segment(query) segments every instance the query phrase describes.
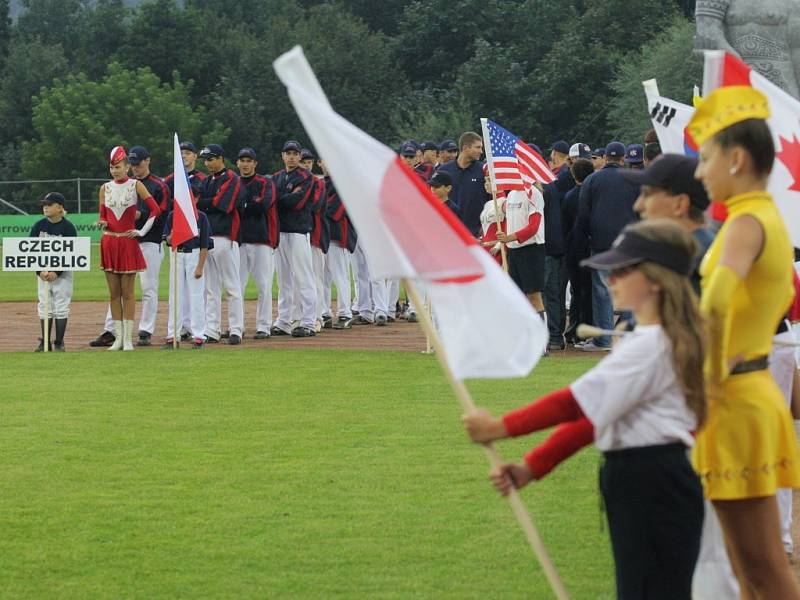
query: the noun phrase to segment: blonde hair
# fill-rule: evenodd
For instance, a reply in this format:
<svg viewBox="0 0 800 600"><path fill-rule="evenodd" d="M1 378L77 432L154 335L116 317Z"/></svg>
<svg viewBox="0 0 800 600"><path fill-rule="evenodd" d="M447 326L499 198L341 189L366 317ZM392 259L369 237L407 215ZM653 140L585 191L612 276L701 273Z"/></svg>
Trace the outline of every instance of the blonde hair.
<svg viewBox="0 0 800 600"><path fill-rule="evenodd" d="M660 286L659 307L662 327L671 343L673 366L685 397L687 406L695 413L698 431L706 420L707 410L703 371L705 340L703 320L699 310L698 300L687 276L652 262L644 262L639 267L645 277ZM690 234L677 224L667 219L654 219L632 225L628 229L647 239L660 243L676 252L695 256L699 247Z"/></svg>

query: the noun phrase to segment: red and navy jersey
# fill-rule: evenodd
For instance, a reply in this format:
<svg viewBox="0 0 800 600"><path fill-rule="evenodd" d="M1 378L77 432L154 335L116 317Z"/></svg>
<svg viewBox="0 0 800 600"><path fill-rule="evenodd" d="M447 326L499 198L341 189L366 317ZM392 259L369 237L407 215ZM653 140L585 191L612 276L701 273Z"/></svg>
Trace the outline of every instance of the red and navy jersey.
<svg viewBox="0 0 800 600"><path fill-rule="evenodd" d="M330 244L330 225L325 213L327 197L326 192L326 187L327 183L325 179L320 177L314 177L315 181L314 185L313 200L314 200L312 209L313 213L313 228L310 241L312 246L320 248L326 254Z"/></svg>
<svg viewBox="0 0 800 600"><path fill-rule="evenodd" d="M427 184L435 169L432 163L421 162L414 167L414 171L420 176L425 184Z"/></svg>
<svg viewBox="0 0 800 600"><path fill-rule="evenodd" d="M240 224L240 211L244 208L247 197L247 190L240 177L231 170L226 169L204 179L197 205L198 210L205 212L208 217L211 227L211 235L227 237L232 240L238 240Z"/></svg>
<svg viewBox="0 0 800 600"><path fill-rule="evenodd" d="M331 242L353 253L355 251L357 240L357 235L350 221L344 205L341 200L330 178L326 176L325 180L326 186L326 207L325 211L327 220L329 221Z"/></svg>
<svg viewBox="0 0 800 600"><path fill-rule="evenodd" d="M161 211L147 234L139 239L140 242L151 242L160 244L162 240L161 233L163 229L166 216L171 208L172 200L172 196L168 187L162 178L150 173L148 176L140 180L150 194ZM140 199L137 208L141 215L134 226L138 229L142 228L150 216L150 211L145 203Z"/></svg>
<svg viewBox="0 0 800 600"><path fill-rule="evenodd" d="M207 178L206 174L196 169L192 169L194 170L186 172L189 183L190 189L196 198L200 195L202 188L202 183ZM169 189L172 197L174 197L174 172L171 173L164 179Z"/></svg>
<svg viewBox="0 0 800 600"><path fill-rule="evenodd" d="M312 212L315 183L315 178L305 169L299 167L289 171L283 169L271 176L276 189L277 201L278 219L281 232L306 234L312 232L313 226L313 216Z"/></svg>
<svg viewBox="0 0 800 600"><path fill-rule="evenodd" d="M241 220L240 239L241 243L266 244L273 248L278 247L279 231L277 212L277 196L271 178L256 174L250 177L241 177L247 191L247 199L243 210Z"/></svg>

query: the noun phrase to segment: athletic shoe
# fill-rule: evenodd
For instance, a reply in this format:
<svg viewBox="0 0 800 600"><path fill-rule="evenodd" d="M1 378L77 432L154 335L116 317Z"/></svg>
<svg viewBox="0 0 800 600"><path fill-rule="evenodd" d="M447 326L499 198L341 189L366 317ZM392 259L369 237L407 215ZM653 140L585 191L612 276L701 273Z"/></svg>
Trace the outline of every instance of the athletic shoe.
<svg viewBox="0 0 800 600"><path fill-rule="evenodd" d="M374 323L361 315L359 314L354 317L351 322L352 325L370 325Z"/></svg>
<svg viewBox="0 0 800 600"><path fill-rule="evenodd" d="M387 321L388 323L392 323L396 322L396 321L395 317L391 316L392 315L387 315Z"/></svg>
<svg viewBox="0 0 800 600"><path fill-rule="evenodd" d="M352 319L345 316L339 316L336 323L332 325L332 328L337 330L352 329Z"/></svg>
<svg viewBox="0 0 800 600"><path fill-rule="evenodd" d="M138 334L138 340L136 346L151 346L151 334L145 331L140 330Z"/></svg>
<svg viewBox="0 0 800 600"><path fill-rule="evenodd" d="M611 346L600 346L595 344L593 340L587 342L582 346L581 350L585 352L607 352L611 351Z"/></svg>
<svg viewBox="0 0 800 600"><path fill-rule="evenodd" d="M116 338L114 334L108 331L103 331L98 337L88 343L92 347L108 347L112 345Z"/></svg>
<svg viewBox="0 0 800 600"><path fill-rule="evenodd" d="M192 345L192 349L196 350L200 350L204 349L205 345L205 343L203 339L196 338L195 340L194 338Z"/></svg>
<svg viewBox="0 0 800 600"><path fill-rule="evenodd" d="M586 344L586 340L578 340L573 343L573 348L578 349L582 349L585 344Z"/></svg>
<svg viewBox="0 0 800 600"><path fill-rule="evenodd" d="M313 329L306 327L296 327L291 333L292 337L300 338L303 337L312 337L316 335L316 333Z"/></svg>
<svg viewBox="0 0 800 600"><path fill-rule="evenodd" d="M556 341L553 341L548 343L547 347L547 351L550 351L554 352L559 351L564 351L566 348L566 343L560 343Z"/></svg>
<svg viewBox="0 0 800 600"><path fill-rule="evenodd" d="M413 323L414 323L418 322L418 318L416 312L411 311L407 313L407 321Z"/></svg>
<svg viewBox="0 0 800 600"><path fill-rule="evenodd" d="M205 341L206 344L215 344L219 343L219 339L211 337L212 336L206 336Z"/></svg>
<svg viewBox="0 0 800 600"><path fill-rule="evenodd" d="M320 333L322 331L323 327L323 323L319 320L316 320L314 328L316 333Z"/></svg>
<svg viewBox="0 0 800 600"><path fill-rule="evenodd" d="M187 332L183 332L180 337L180 341L189 341L191 338L191 334Z"/></svg>
<svg viewBox="0 0 800 600"><path fill-rule="evenodd" d="M333 327L333 319L331 315L323 315L322 318L322 325L323 329L329 329Z"/></svg>
<svg viewBox="0 0 800 600"><path fill-rule="evenodd" d="M173 348L173 340L167 338L161 347L164 350L172 350ZM176 347L176 348L180 348L180 343L178 343Z"/></svg>
<svg viewBox="0 0 800 600"><path fill-rule="evenodd" d="M35 348L35 352L44 352L44 342L42 338L39 338L39 343L36 349ZM52 344L48 344L48 351L52 351Z"/></svg>
<svg viewBox="0 0 800 600"><path fill-rule="evenodd" d="M222 339L229 339L230 335L230 331L228 330L227 330L223 332L220 337Z"/></svg>
<svg viewBox="0 0 800 600"><path fill-rule="evenodd" d="M228 344L231 345L237 345L241 344L241 338L239 335L235 334L229 334L229 339Z"/></svg>
<svg viewBox="0 0 800 600"><path fill-rule="evenodd" d="M65 350L65 346L63 342L54 342L53 345L52 350L56 352L64 352Z"/></svg>
<svg viewBox="0 0 800 600"><path fill-rule="evenodd" d="M270 330L271 335L274 336L287 336L292 335L289 333L282 329L277 326L272 326Z"/></svg>
<svg viewBox="0 0 800 600"><path fill-rule="evenodd" d="M382 314L380 314L376 316L375 321L375 325L380 326L385 326L387 323L387 316Z"/></svg>
<svg viewBox="0 0 800 600"><path fill-rule="evenodd" d="M270 333L262 331L258 330L260 331L256 331L255 336L254 334L253 339L267 339L270 337Z"/></svg>
<svg viewBox="0 0 800 600"><path fill-rule="evenodd" d="M295 320L292 322L291 329L293 330L300 326L300 322L299 320Z"/></svg>

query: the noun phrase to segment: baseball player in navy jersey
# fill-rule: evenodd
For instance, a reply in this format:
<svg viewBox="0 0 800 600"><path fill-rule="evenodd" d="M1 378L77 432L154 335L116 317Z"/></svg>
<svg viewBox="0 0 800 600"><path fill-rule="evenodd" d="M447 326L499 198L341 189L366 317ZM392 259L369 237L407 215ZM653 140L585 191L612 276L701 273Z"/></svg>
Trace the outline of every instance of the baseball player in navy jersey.
<svg viewBox="0 0 800 600"><path fill-rule="evenodd" d="M207 144L200 153L209 174L203 185L196 207L205 212L209 220L214 247L209 251L205 269L206 317L206 337L208 343L216 343L220 341L221 303L221 287L225 288L228 301L229 344L234 345L241 343L243 324L243 302L239 268L240 263L239 248L240 211L244 209L247 192L239 176L225 166L223 148L217 144Z"/></svg>
<svg viewBox="0 0 800 600"><path fill-rule="evenodd" d="M158 307L158 295L160 268L164 257L161 240L166 215L171 208L171 193L164 180L150 172L150 152L142 146L134 146L129 150L128 157L134 177L141 181L158 206L161 212L146 235L138 240L147 266L146 270L139 273L142 297L137 346L151 346L151 338L155 329ZM104 332L89 344L95 346L110 345L101 342L107 333L115 334L110 307L107 312ZM149 218L149 211L144 203L140 201L138 209L140 216L136 222L136 228L140 229Z"/></svg>
<svg viewBox="0 0 800 600"><path fill-rule="evenodd" d="M256 330L253 339L265 339L270 337L270 329L272 321L272 287L275 265L275 249L278 245L279 237L276 202L277 196L271 178L256 174L257 156L254 148L246 147L239 151L237 159L237 167L247 191L247 200L242 214L240 260L239 272L243 298L249 275L252 275L258 290L258 297L256 313Z"/></svg>
<svg viewBox="0 0 800 600"><path fill-rule="evenodd" d="M65 351L64 339L73 289L73 275L71 271L37 271L38 309L42 337L36 351L40 352L44 350L44 331L47 326L49 344L54 351ZM73 224L64 217L65 213L64 207L65 201L64 196L57 192L49 192L41 201L44 218L36 222L29 233L29 237L77 237L77 232ZM45 281L49 282L48 314L45 314ZM50 333L55 320L56 333L54 341Z"/></svg>
<svg viewBox="0 0 800 600"><path fill-rule="evenodd" d="M312 206L316 180L308 171L300 166L301 147L298 142L291 140L283 145L282 156L285 168L272 175L277 194L278 217L280 228L280 240L277 253L277 268L279 287L278 316L271 330L272 335L291 335L295 337L307 337L316 335L315 323L316 299L309 235L313 228ZM292 328L293 304L296 289L300 316L298 326Z"/></svg>
<svg viewBox="0 0 800 600"><path fill-rule="evenodd" d="M324 322L329 328L333 322L329 319L326 323L323 314L328 311L325 302L326 293L325 284L325 271L326 259L330 242L330 228L329 223L325 216L326 200L325 179L315 175L312 212L313 216L313 226L310 238L312 257L312 264L316 294L315 317L315 330L319 333L323 327ZM301 166L312 174L314 155L310 150L303 148L301 152Z"/></svg>
<svg viewBox="0 0 800 600"><path fill-rule="evenodd" d="M194 197L198 198L201 192L203 182L206 178L206 174L196 168L196 162L198 157L195 145L189 141L180 142L180 150L185 171L187 177L189 182L190 189ZM184 294L180 300L182 306L181 313L183 316L183 322L181 325L181 340L186 341L192 338L191 332L192 330L191 317L192 307L190 306L188 296ZM170 173L164 180L170 191L171 197L174 197L174 173Z"/></svg>

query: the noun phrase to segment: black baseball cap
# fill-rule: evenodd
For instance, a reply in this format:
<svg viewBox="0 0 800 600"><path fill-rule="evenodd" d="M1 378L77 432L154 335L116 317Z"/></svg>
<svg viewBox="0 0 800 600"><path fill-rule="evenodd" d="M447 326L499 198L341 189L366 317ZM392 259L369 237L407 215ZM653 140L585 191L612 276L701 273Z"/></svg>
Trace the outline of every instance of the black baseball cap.
<svg viewBox="0 0 800 600"><path fill-rule="evenodd" d="M449 173L442 171L436 171L429 179L428 183L431 187L435 187L446 186L452 185L452 178Z"/></svg>
<svg viewBox="0 0 800 600"><path fill-rule="evenodd" d="M300 152L301 156L301 160L312 159L316 158L314 154L310 149L306 148L302 148Z"/></svg>
<svg viewBox="0 0 800 600"><path fill-rule="evenodd" d="M185 150L190 151L196 154L197 152L195 145L191 142L186 141L180 143L179 148L181 150Z"/></svg>
<svg viewBox="0 0 800 600"><path fill-rule="evenodd" d="M626 150L626 155L625 162L632 164L638 164L642 163L644 159L644 155L643 146L640 144L630 144Z"/></svg>
<svg viewBox="0 0 800 600"><path fill-rule="evenodd" d="M300 143L294 140L289 140L284 143L282 148L282 152L293 151L300 153L302 149Z"/></svg>
<svg viewBox="0 0 800 600"><path fill-rule="evenodd" d="M608 251L596 254L587 259L581 261L580 265L602 271L610 271L647 262L656 263L681 275L686 275L690 273L693 257L688 253L681 252L672 246L667 246L663 243L648 239L631 229L632 226L628 226L621 233Z"/></svg>
<svg viewBox="0 0 800 600"><path fill-rule="evenodd" d="M41 205L59 204L63 207L65 204L65 198L62 193L56 192L50 192L43 197L41 201Z"/></svg>
<svg viewBox="0 0 800 600"><path fill-rule="evenodd" d="M420 149L423 151L431 150L438 151L438 146L435 142L431 141L423 141L420 146Z"/></svg>
<svg viewBox="0 0 800 600"><path fill-rule="evenodd" d="M257 155L254 149L250 147L245 147L240 149L238 153L237 158L238 159L245 157L250 158L253 160L257 160Z"/></svg>
<svg viewBox="0 0 800 600"><path fill-rule="evenodd" d="M410 157L416 156L417 150L413 144L409 142L402 145L400 149L400 155Z"/></svg>
<svg viewBox="0 0 800 600"><path fill-rule="evenodd" d="M703 185L694 175L698 163L698 159L678 154L662 154L650 163L645 170L619 170L622 177L630 182L640 185L645 185L664 189L674 195L687 194L692 205L701 210L705 210L711 202Z"/></svg>
<svg viewBox="0 0 800 600"><path fill-rule="evenodd" d="M626 154L626 149L624 145L620 142L615 141L608 144L606 148L606 156L616 158L623 158Z"/></svg>
<svg viewBox="0 0 800 600"><path fill-rule="evenodd" d="M458 149L457 145L455 141L451 139L447 139L442 141L439 147L439 151L457 151Z"/></svg>
<svg viewBox="0 0 800 600"><path fill-rule="evenodd" d="M559 140L554 143L551 150L558 152L562 154L568 155L569 151L569 144L563 140Z"/></svg>
<svg viewBox="0 0 800 600"><path fill-rule="evenodd" d="M202 158L225 157L225 151L221 145L211 143L213 144L207 144L201 151L199 155Z"/></svg>
<svg viewBox="0 0 800 600"><path fill-rule="evenodd" d="M606 153L606 148L604 147L598 147L592 151L591 156L596 158L597 157L604 157Z"/></svg>
<svg viewBox="0 0 800 600"><path fill-rule="evenodd" d="M575 143L570 147L569 152L569 157L574 158L591 158L591 149L587 144L583 143Z"/></svg>
<svg viewBox="0 0 800 600"><path fill-rule="evenodd" d="M149 158L150 154L148 150L141 146L135 146L129 150L128 155L128 160L130 164L135 166L139 164L145 159Z"/></svg>

